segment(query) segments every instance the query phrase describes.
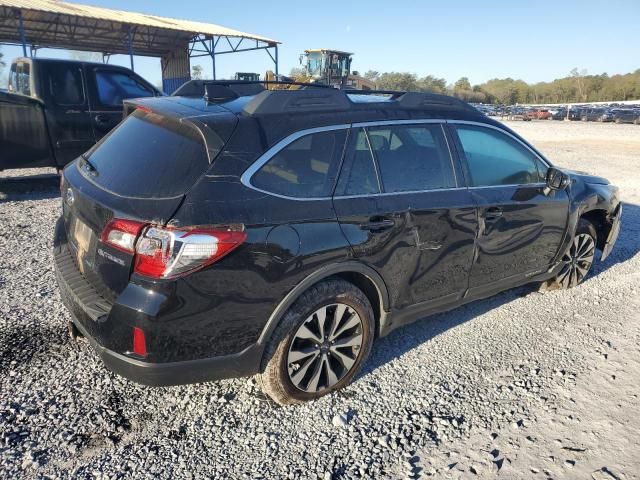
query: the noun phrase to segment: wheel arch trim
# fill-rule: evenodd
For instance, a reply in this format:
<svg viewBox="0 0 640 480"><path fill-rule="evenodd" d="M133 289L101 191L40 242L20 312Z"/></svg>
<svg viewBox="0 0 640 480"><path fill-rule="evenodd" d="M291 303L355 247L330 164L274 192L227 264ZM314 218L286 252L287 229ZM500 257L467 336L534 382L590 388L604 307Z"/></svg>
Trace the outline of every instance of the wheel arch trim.
<svg viewBox="0 0 640 480"><path fill-rule="evenodd" d="M378 329L381 329L385 322L386 314L390 311L389 300L389 294L386 284L380 274L371 267L363 263L354 261L348 261L325 266L307 276L292 289L275 308L263 328L257 343L261 345L265 345L271 336L273 332L286 312L301 295L312 286L325 279L337 274L344 273L356 273L365 276L376 288L380 302L380 317L378 320Z"/></svg>

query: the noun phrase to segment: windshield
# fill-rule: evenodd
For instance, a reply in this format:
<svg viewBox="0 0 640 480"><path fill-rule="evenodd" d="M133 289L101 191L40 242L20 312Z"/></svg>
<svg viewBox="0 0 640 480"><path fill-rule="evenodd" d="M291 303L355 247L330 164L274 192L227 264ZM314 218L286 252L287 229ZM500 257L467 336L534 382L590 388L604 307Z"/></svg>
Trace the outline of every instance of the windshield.
<svg viewBox="0 0 640 480"><path fill-rule="evenodd" d="M311 76L322 76L323 60L323 55L319 52L310 52L307 57L307 62L308 74Z"/></svg>

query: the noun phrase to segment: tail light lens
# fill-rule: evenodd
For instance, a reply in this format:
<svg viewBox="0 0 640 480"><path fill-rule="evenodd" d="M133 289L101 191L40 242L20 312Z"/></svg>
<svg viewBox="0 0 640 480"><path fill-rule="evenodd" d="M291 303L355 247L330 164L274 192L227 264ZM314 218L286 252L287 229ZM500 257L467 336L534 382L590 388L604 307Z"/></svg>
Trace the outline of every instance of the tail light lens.
<svg viewBox="0 0 640 480"><path fill-rule="evenodd" d="M101 237L102 242L109 244L115 248L128 253L135 253L135 242L140 232L145 225L146 224L130 220L116 219L112 219L107 225L103 231Z"/></svg>
<svg viewBox="0 0 640 480"><path fill-rule="evenodd" d="M134 271L139 274L156 279L174 278L215 263L240 245L246 240L246 233L241 229L190 228L176 229L159 227L131 220L114 219L107 224L101 236L102 242L122 251L134 255Z"/></svg>
<svg viewBox="0 0 640 480"><path fill-rule="evenodd" d="M179 276L207 266L219 260L245 241L247 234L243 231L238 231L215 229L166 229L152 226L145 229L136 245L135 272L153 278L170 278Z"/></svg>

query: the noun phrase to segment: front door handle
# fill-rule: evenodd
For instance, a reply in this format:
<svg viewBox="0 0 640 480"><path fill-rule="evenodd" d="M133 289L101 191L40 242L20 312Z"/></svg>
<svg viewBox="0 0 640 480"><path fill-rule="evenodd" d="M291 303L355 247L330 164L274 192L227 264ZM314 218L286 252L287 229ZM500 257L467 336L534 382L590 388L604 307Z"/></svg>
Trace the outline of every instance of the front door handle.
<svg viewBox="0 0 640 480"><path fill-rule="evenodd" d="M372 232L376 232L385 230L390 228L395 225L395 221L391 219L385 218L378 218L374 217L369 220L371 221L361 224L360 223L360 228L364 230L368 230Z"/></svg>
<svg viewBox="0 0 640 480"><path fill-rule="evenodd" d="M502 209L498 207L492 207L485 210L484 215L484 219L490 221L496 220L502 217L503 213Z"/></svg>

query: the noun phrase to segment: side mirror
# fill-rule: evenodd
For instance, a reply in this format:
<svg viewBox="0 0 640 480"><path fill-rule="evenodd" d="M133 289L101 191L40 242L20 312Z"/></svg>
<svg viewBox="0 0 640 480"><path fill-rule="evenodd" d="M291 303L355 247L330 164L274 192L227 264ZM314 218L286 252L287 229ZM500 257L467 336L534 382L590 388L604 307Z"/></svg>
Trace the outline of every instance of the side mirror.
<svg viewBox="0 0 640 480"><path fill-rule="evenodd" d="M567 174L556 168L550 167L547 172L546 179L546 184L545 193L548 193L553 190L564 190L568 186L570 182L570 178Z"/></svg>

